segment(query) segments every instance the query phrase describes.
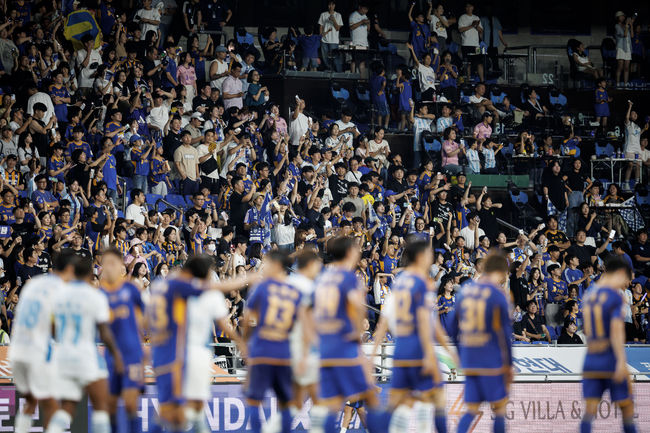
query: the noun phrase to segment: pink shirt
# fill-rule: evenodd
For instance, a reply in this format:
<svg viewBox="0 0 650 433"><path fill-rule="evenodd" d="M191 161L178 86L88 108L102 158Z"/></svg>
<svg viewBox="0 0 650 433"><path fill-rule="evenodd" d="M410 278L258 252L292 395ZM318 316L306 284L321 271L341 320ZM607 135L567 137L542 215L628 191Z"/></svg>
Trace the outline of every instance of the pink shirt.
<svg viewBox="0 0 650 433"><path fill-rule="evenodd" d="M230 75L224 81L222 85L222 94L228 93L229 94L237 94L242 92L242 81ZM235 106L241 109L243 105L243 99L241 96L236 98L224 99L224 109L226 110L231 107Z"/></svg>
<svg viewBox="0 0 650 433"><path fill-rule="evenodd" d="M442 148L443 149L442 158L442 167L451 164L458 165L458 153L453 156L446 156L450 153L458 149L459 149L459 144L450 140L446 140L448 141L444 141Z"/></svg>
<svg viewBox="0 0 650 433"><path fill-rule="evenodd" d="M481 122L475 126L474 131L476 138L481 139L486 139L491 137L492 129L490 125L485 125L485 123Z"/></svg>
<svg viewBox="0 0 650 433"><path fill-rule="evenodd" d="M182 65L177 68L177 78L180 84L187 85L193 85L196 81L197 77L196 76L195 68L191 65L187 68Z"/></svg>
<svg viewBox="0 0 650 433"><path fill-rule="evenodd" d="M280 134L284 134L288 131L288 127L286 121L281 117L276 117L278 118L274 118L275 127L276 131Z"/></svg>

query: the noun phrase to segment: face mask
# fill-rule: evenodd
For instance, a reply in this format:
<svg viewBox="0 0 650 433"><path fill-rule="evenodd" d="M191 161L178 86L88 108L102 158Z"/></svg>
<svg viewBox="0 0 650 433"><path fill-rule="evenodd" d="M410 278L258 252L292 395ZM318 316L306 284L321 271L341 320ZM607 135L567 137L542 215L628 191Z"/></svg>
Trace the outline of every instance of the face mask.
<svg viewBox="0 0 650 433"><path fill-rule="evenodd" d="M206 246L207 251L212 252L214 252L216 248L214 244L210 244Z"/></svg>

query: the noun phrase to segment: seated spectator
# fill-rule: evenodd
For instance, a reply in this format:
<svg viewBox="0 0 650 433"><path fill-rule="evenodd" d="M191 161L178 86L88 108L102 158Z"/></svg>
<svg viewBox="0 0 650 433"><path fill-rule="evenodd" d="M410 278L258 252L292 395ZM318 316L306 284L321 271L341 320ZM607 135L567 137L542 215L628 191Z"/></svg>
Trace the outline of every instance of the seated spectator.
<svg viewBox="0 0 650 433"><path fill-rule="evenodd" d="M493 104L490 100L484 97L486 90L484 83L480 83L475 86L474 93L469 97L469 101L478 112L479 116L483 116L483 114L487 111L491 112L494 117L495 122L499 122L500 115L504 114L498 110Z"/></svg>
<svg viewBox="0 0 650 433"><path fill-rule="evenodd" d="M438 66L437 75L440 82L440 88L444 97L449 101L457 101L458 95L457 88L458 68L452 62L452 58L451 53L445 52L442 57L442 63Z"/></svg>
<svg viewBox="0 0 650 433"><path fill-rule="evenodd" d="M443 136L444 140L442 147L442 168L451 173L452 174L456 174L463 170L459 164L459 155L465 153L465 149L463 145L456 142L456 131L452 128L447 128L445 131Z"/></svg>
<svg viewBox="0 0 650 433"><path fill-rule="evenodd" d="M593 63L586 52L584 44L581 41L574 50L572 55L572 59L576 66L577 71L585 74L593 76L596 81L603 76L603 71L595 67Z"/></svg>
<svg viewBox="0 0 650 433"><path fill-rule="evenodd" d="M577 327L574 321L570 320L567 320L557 341L557 344L562 345L570 344L575 345L580 345L585 344L577 333Z"/></svg>
<svg viewBox="0 0 650 433"><path fill-rule="evenodd" d="M537 315L538 311L537 301L531 300L526 303L526 312L522 318L524 334L532 341L545 341L549 343L552 341L546 325L542 323L541 318Z"/></svg>

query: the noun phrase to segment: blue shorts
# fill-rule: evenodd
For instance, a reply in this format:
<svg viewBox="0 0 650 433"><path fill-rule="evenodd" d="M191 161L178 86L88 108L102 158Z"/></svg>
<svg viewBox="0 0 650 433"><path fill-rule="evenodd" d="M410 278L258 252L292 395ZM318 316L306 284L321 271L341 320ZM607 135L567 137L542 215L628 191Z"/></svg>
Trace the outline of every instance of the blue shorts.
<svg viewBox="0 0 650 433"><path fill-rule="evenodd" d="M389 109L387 101L384 99L382 100L378 100L373 102L373 104L378 116L387 116L389 113Z"/></svg>
<svg viewBox="0 0 650 433"><path fill-rule="evenodd" d="M495 403L503 400L507 398L505 378L503 375L497 375L493 376L466 376L465 383L465 403L480 403L484 402Z"/></svg>
<svg viewBox="0 0 650 433"><path fill-rule="evenodd" d="M272 388L279 402L284 403L290 402L293 397L293 391L292 384L293 380L292 373L292 368L289 366L282 366L263 364L257 364L249 366L248 373L246 396L249 400L262 402L267 390Z"/></svg>
<svg viewBox="0 0 650 433"><path fill-rule="evenodd" d="M358 401L346 402L346 406L350 407L357 410L363 407L364 405L364 400L356 400Z"/></svg>
<svg viewBox="0 0 650 433"><path fill-rule="evenodd" d="M141 363L131 364L125 365L125 374L117 374L115 371L112 357L108 356L107 355L106 360L109 376L108 378L110 394L118 397L124 390L133 389L144 390L144 370Z"/></svg>
<svg viewBox="0 0 650 433"><path fill-rule="evenodd" d="M596 117L609 117L610 115L610 111L608 103L603 103L605 104L595 104L595 113Z"/></svg>
<svg viewBox="0 0 650 433"><path fill-rule="evenodd" d="M158 400L160 404L182 404L186 401L182 395L184 378L184 367L182 363L176 363L178 364L171 367L171 371L156 375L156 383L158 394Z"/></svg>
<svg viewBox="0 0 650 433"><path fill-rule="evenodd" d="M318 58L303 57L302 60L302 67L307 68L314 68L314 69L318 68Z"/></svg>
<svg viewBox="0 0 650 433"><path fill-rule="evenodd" d="M440 381L436 382L431 375L422 375L422 366L416 366L414 367L393 367L391 383L391 391L414 391L425 392L430 391L443 385Z"/></svg>
<svg viewBox="0 0 650 433"><path fill-rule="evenodd" d="M364 394L371 390L371 386L367 382L363 369L360 364L351 366L335 366L321 367L320 372L320 398L325 399L342 398L345 400L356 400L364 397Z"/></svg>
<svg viewBox="0 0 650 433"><path fill-rule="evenodd" d="M611 379L606 378L598 379L585 378L582 382L583 386L583 395L586 400L592 399L596 399L600 400L605 390L609 390L612 402L619 402L631 399L632 395L631 384L629 378L622 382L615 382Z"/></svg>

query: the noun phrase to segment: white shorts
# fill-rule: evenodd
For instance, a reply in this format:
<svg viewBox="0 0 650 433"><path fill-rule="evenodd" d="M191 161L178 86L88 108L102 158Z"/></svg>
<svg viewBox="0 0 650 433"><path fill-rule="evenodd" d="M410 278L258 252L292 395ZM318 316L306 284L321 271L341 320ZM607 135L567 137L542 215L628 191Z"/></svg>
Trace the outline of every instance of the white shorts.
<svg viewBox="0 0 650 433"><path fill-rule="evenodd" d="M292 356L292 367L294 378L294 382L300 386L307 386L317 384L319 380L319 376L320 360L318 354L313 353L309 353L306 358L305 368L302 374L298 374L298 368L300 364L300 357Z"/></svg>
<svg viewBox="0 0 650 433"><path fill-rule="evenodd" d="M55 390L55 397L60 400L64 400L78 402L82 399L86 387L97 380L89 380L76 377L68 377L59 375L55 379L54 383L56 387Z"/></svg>
<svg viewBox="0 0 650 433"><path fill-rule="evenodd" d="M11 365L15 385L18 392L24 395L31 395L39 400L55 397L54 392L54 371L52 363L36 363L17 361Z"/></svg>
<svg viewBox="0 0 650 433"><path fill-rule="evenodd" d="M616 52L616 59L619 60L630 60L630 62L632 58L631 51L625 51L622 49L618 48Z"/></svg>
<svg viewBox="0 0 650 433"><path fill-rule="evenodd" d="M212 352L207 348L189 347L187 353L183 389L183 396L188 400L203 401L211 398L211 391L210 387L212 378Z"/></svg>

